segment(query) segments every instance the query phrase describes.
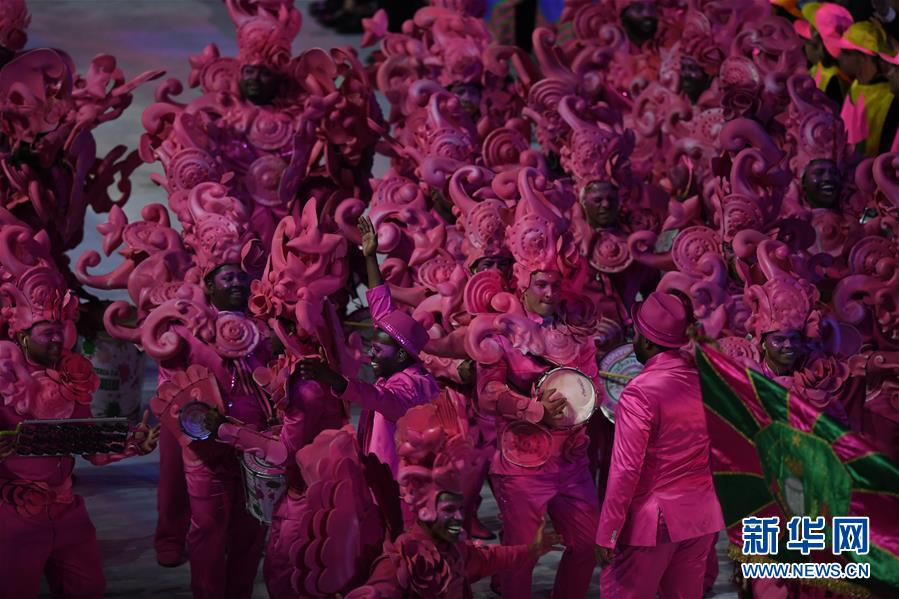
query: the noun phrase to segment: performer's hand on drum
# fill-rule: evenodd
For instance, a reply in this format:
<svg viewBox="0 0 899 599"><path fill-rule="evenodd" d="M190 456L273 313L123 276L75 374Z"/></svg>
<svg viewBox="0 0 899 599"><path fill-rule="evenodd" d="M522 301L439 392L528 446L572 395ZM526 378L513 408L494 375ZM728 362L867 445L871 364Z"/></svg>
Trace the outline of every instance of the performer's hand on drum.
<svg viewBox="0 0 899 599"><path fill-rule="evenodd" d="M562 536L555 532L545 533L546 520L543 520L528 548L534 560L553 550L562 550L557 545L564 545L564 540Z"/></svg>
<svg viewBox="0 0 899 599"><path fill-rule="evenodd" d="M544 393L540 398L540 402L544 408L543 423L549 426L553 426L560 419L564 417L564 410L566 406L566 398L560 391L553 391L548 393Z"/></svg>
<svg viewBox="0 0 899 599"><path fill-rule="evenodd" d="M227 417L216 409L212 408L204 415L204 426L210 433L210 438L214 439L217 438L219 428L223 423L227 422Z"/></svg>

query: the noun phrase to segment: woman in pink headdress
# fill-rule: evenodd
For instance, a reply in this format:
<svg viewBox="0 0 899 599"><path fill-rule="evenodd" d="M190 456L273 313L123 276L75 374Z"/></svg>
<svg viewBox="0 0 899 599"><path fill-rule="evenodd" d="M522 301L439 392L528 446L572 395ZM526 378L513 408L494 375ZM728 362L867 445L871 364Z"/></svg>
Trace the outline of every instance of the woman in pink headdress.
<svg viewBox="0 0 899 599"><path fill-rule="evenodd" d="M534 388L544 373L558 366L576 368L596 383L597 370L595 348L590 327L580 323L596 320L579 312L577 305L590 312L586 302L579 304L562 282L576 272L580 258L557 206L574 201L558 187L545 181L533 169L522 169L518 181L522 196L514 224L507 229L508 244L515 259L513 270L517 295L499 293L491 302L500 314L481 314L470 324L467 345L477 364L478 405L483 413L495 415L499 435L499 450L491 463L490 476L504 524L502 541L506 546L529 542L547 513L568 544L556 574L555 595L562 597L585 597L595 567L592 533L598 517L598 499L588 465L586 429L581 425L561 429L556 426L566 407L566 398L557 393L540 393ZM507 597L529 597L533 561L525 567L499 576L501 591Z"/></svg>
<svg viewBox="0 0 899 599"><path fill-rule="evenodd" d="M397 451L401 459L398 475L401 493L415 514L416 522L394 541L385 541L383 554L374 562L366 584L350 593L347 599L432 599L468 599L472 597L471 583L496 573L517 570L530 564L562 540L559 534L544 533L542 523L528 543L511 546L478 546L463 537L463 491L466 477L476 476L478 453L465 437L448 430L445 419L433 404L411 408L397 423Z"/></svg>
<svg viewBox="0 0 899 599"><path fill-rule="evenodd" d="M74 321L79 307L76 298L68 291L62 276L52 263L45 233L36 234L20 223L4 222L0 239L0 289L0 427L4 433L0 441L0 598L16 599L38 596L42 576L46 575L53 595L68 597L102 598L105 586L96 534L81 496L74 495L72 473L76 462L72 456L40 457L16 455L14 429L25 420L90 418L91 396L100 383L88 360L71 351L75 341ZM150 452L156 445L158 427L151 430L146 427L147 414L120 453L84 457L98 465Z"/></svg>

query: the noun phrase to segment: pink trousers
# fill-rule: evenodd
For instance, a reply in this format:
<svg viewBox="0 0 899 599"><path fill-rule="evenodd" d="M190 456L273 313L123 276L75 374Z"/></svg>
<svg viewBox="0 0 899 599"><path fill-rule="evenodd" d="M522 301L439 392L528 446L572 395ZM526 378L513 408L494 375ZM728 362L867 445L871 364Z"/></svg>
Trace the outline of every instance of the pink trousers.
<svg viewBox="0 0 899 599"><path fill-rule="evenodd" d="M193 466L185 469L187 485L190 500L191 528L186 539L190 553L191 585L194 599L250 599L264 543L265 528L246 511L242 478L235 459L232 468L214 472L202 466Z"/></svg>
<svg viewBox="0 0 899 599"><path fill-rule="evenodd" d="M38 597L42 575L46 575L52 595L69 599L99 599L104 595L105 583L95 529L86 510L82 496L76 496L73 502L67 505L56 505L33 517L22 517L11 504L0 504L0 599L32 599Z"/></svg>
<svg viewBox="0 0 899 599"><path fill-rule="evenodd" d="M599 515L599 507L595 487L588 468L572 466L554 474L514 475L490 475L503 522L502 543L506 545L527 544L531 542L545 515L549 513L554 529L564 537L567 548L562 557L556 573L553 595L560 599L576 599L587 595L595 566L594 537ZM525 569L504 573L498 577L503 597L516 599L531 596L532 573L534 562Z"/></svg>
<svg viewBox="0 0 899 599"><path fill-rule="evenodd" d="M677 542L670 542L664 522L659 522L659 544L651 547L620 545L616 548L613 562L601 570L601 596L619 599L644 599L658 595L662 599L698 599L704 595L704 584L710 547L716 540L717 534L713 533Z"/></svg>
<svg viewBox="0 0 899 599"><path fill-rule="evenodd" d="M190 506L182 456L182 448L173 434L167 429L163 427L160 432L159 449L160 476L157 491L157 508L158 516L155 534L154 545L158 561L169 563L177 563L184 554L187 536L190 525Z"/></svg>
<svg viewBox="0 0 899 599"><path fill-rule="evenodd" d="M290 562L290 549L293 540L299 538L304 534L301 524L301 519L306 510L304 499L287 495L276 507L269 535L263 567L263 571L268 594L271 599L294 599L297 595L291 584L291 578L294 568Z"/></svg>

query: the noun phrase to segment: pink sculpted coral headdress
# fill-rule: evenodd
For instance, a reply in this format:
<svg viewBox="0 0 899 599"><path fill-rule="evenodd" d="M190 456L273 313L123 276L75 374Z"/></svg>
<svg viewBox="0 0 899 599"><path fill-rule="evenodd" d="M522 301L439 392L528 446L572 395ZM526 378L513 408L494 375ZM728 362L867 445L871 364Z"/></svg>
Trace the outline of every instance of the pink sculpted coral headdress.
<svg viewBox="0 0 899 599"><path fill-rule="evenodd" d="M229 14L237 29L237 39L239 50L238 60L242 64L263 64L272 68L283 69L291 59L291 44L299 32L302 24L302 15L294 6L293 0L225 0Z"/></svg>
<svg viewBox="0 0 899 599"><path fill-rule="evenodd" d="M574 202L573 194L558 183L552 183L534 168L523 168L518 175L518 185L522 197L516 208L514 223L506 229L506 242L515 260L513 271L518 289L524 289L529 286L532 273L543 271L556 271L566 274L572 273L579 265L579 253L569 230L568 221L562 214L562 210L567 210Z"/></svg>
<svg viewBox="0 0 899 599"><path fill-rule="evenodd" d="M403 499L410 505L414 514L423 522L433 522L437 516L436 508L437 498L441 493L448 492L462 495L468 486L467 478L478 472L478 462L483 463L484 456L474 448L469 440L455 430L455 416L443 415L435 404L427 404L411 408L397 423L396 441L400 464L397 477Z"/></svg>
<svg viewBox="0 0 899 599"><path fill-rule="evenodd" d="M50 258L48 238L44 232L35 235L34 231L9 217L7 212L8 221L1 213L2 231L0 235L0 338L12 338L17 333L26 331L39 322L49 321L62 323L66 326L65 337L65 347L71 347L75 340L74 324L78 313L78 300L70 292L63 277Z"/></svg>

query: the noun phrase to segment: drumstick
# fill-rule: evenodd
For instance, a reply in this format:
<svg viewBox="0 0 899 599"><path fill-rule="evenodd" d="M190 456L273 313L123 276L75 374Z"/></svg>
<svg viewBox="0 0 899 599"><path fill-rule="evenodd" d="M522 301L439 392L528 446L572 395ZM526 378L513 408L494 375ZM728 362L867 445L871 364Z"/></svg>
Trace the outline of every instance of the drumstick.
<svg viewBox="0 0 899 599"><path fill-rule="evenodd" d="M342 325L354 328L367 329L375 327L372 323L359 322L347 321L343 321Z"/></svg>
<svg viewBox="0 0 899 599"><path fill-rule="evenodd" d="M635 377L632 375L627 375L606 371L599 371L598 375L605 378L618 379L626 382L631 380Z"/></svg>

